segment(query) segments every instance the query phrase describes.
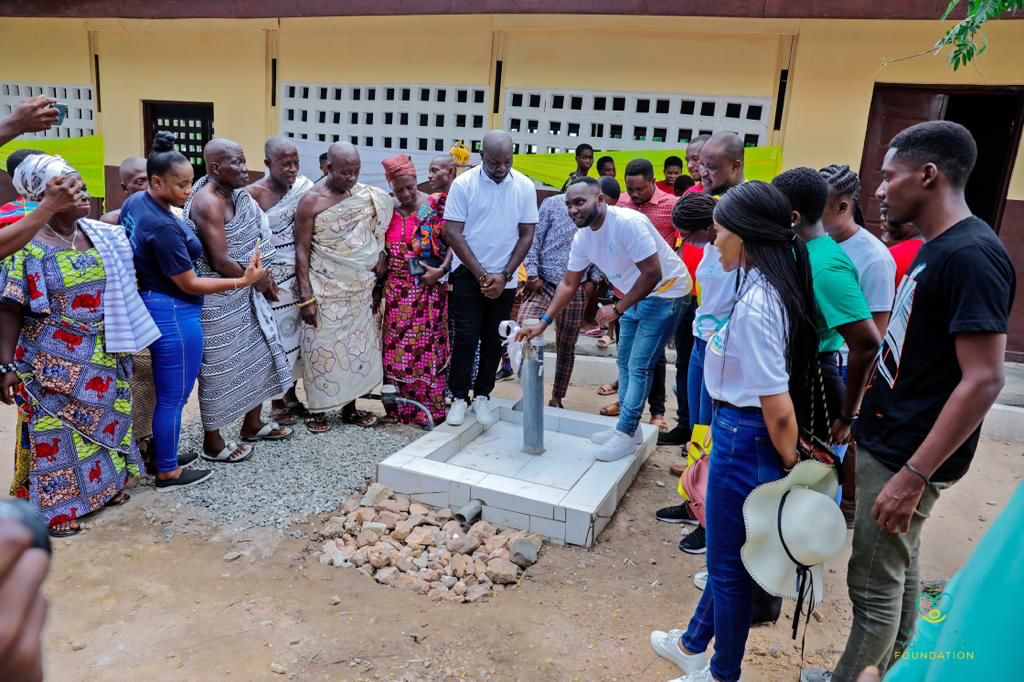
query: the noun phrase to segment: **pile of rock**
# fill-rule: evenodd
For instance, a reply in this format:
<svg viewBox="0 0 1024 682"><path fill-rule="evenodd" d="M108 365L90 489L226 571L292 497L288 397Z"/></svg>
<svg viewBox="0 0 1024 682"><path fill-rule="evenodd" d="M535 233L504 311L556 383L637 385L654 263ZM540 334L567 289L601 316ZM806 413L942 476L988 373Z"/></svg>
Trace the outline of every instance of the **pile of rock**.
<svg viewBox="0 0 1024 682"><path fill-rule="evenodd" d="M321 563L344 567L353 567L380 583L427 595L433 599L460 602L474 602L518 584L525 569L537 561L542 542L539 536L509 529L500 531L486 521L478 521L466 530L454 517L451 509L431 510L402 496L394 496L389 488L374 482L363 496L346 499L342 505L343 516L333 516L319 529L323 539Z"/></svg>

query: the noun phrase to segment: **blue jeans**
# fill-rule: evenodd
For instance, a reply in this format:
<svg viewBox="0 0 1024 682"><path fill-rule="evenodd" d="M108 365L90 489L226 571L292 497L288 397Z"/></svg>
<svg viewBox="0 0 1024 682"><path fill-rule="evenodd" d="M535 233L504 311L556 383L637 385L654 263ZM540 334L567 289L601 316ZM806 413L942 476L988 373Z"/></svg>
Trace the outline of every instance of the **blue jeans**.
<svg viewBox="0 0 1024 682"><path fill-rule="evenodd" d="M144 303L161 333L161 337L150 346L153 368L156 402L153 418L153 439L157 471L163 473L175 470L178 466L178 450L182 413L197 379L202 359L204 342L200 316L202 305L188 302L165 294L148 291L141 294Z"/></svg>
<svg viewBox="0 0 1024 682"><path fill-rule="evenodd" d="M710 425L712 417L712 401L705 384L704 377L704 362L707 344L704 340L694 337L693 347L689 357L689 364L687 378L687 392L689 408L689 424L691 431L696 424Z"/></svg>
<svg viewBox="0 0 1024 682"><path fill-rule="evenodd" d="M617 430L632 436L638 426L653 380L653 370L668 340L675 331L679 316L690 298L685 296L680 298L670 299L648 297L628 309L619 321L618 351L617 356L620 410Z"/></svg>
<svg viewBox="0 0 1024 682"><path fill-rule="evenodd" d="M740 678L742 660L750 627L754 584L742 562L740 551L746 540L743 505L750 492L757 486L783 477L782 461L772 444L762 416L759 412L746 412L730 406L718 406L712 421L713 450L710 458L705 512L706 524L708 582L682 640L683 646L691 652L704 652L713 637L715 641L715 652L710 664L713 676L722 682L734 682Z"/></svg>

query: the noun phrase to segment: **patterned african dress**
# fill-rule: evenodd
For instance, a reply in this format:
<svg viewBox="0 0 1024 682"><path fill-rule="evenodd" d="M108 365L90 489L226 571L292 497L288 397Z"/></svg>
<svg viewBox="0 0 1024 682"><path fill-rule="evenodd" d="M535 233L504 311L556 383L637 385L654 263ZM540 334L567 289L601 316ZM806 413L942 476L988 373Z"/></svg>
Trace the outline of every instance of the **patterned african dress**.
<svg viewBox="0 0 1024 682"><path fill-rule="evenodd" d="M4 261L0 273L0 301L22 305L24 325L14 354L22 384L16 402L25 420L18 435L19 455L11 493L28 499L51 525L76 519L102 507L123 488L129 475L139 477L142 463L132 432L132 399L128 381L132 371L132 354L105 352L103 309L106 279L103 263L95 247L84 252L58 248L35 241Z"/></svg>
<svg viewBox="0 0 1024 682"><path fill-rule="evenodd" d="M386 234L388 272L384 287L385 313L382 338L384 373L384 382L394 385L402 397L417 401L428 408L436 424L445 418L445 389L449 354L447 282L442 281L432 285L423 285L408 270L408 258L429 256L442 257L446 249L443 215L444 196L430 196L417 213L404 218L396 211ZM403 423L421 423L424 415L417 409L405 404L389 409L389 416L396 417Z"/></svg>

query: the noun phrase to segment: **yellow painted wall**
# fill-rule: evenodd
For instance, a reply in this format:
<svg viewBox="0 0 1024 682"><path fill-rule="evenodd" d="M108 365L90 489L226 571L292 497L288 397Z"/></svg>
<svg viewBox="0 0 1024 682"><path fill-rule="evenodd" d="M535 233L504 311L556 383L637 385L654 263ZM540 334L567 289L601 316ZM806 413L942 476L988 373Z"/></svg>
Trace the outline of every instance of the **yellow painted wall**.
<svg viewBox="0 0 1024 682"><path fill-rule="evenodd" d="M210 26L211 22L177 22L169 31L152 21L140 27L122 31L100 28L97 39L100 56L106 165L117 165L125 157L143 153L142 100L214 102L214 135L233 139L244 147L251 169L261 168L263 144L267 136L264 113L269 104L269 84L265 61L266 37L263 28L244 26L245 22L224 26Z"/></svg>
<svg viewBox="0 0 1024 682"><path fill-rule="evenodd" d="M39 83L65 83L90 84L90 64L87 32L82 21L56 19L44 20L3 17L0 21L0 50L4 56L0 60L0 80Z"/></svg>
<svg viewBox="0 0 1024 682"><path fill-rule="evenodd" d="M491 66L491 18L486 16L404 16L397 17L284 18L280 22L279 45L279 80L321 83L426 83L487 85Z"/></svg>
<svg viewBox="0 0 1024 682"><path fill-rule="evenodd" d="M689 32L679 33L638 29L608 30L578 30L568 27L559 29L511 30L505 45L503 83L510 87L566 88L620 90L749 96L771 96L777 73L778 39L776 35L711 35ZM683 62L698 56L704 56L715 67L702 69ZM694 24L681 24L680 29L694 31Z"/></svg>
<svg viewBox="0 0 1024 682"><path fill-rule="evenodd" d="M806 166L818 167L830 163L845 163L859 169L874 83L1006 85L1024 83L1024 23L1017 21L996 21L985 26L990 46L975 64L955 72L947 65L945 56L927 55L882 65L884 60L906 56L929 48L944 33L943 23L922 21L892 21L804 20L800 22L795 63L791 75L789 96L786 105L788 115L783 142L785 167ZM1024 198L1024 155L1018 154L1009 194L1010 198Z"/></svg>

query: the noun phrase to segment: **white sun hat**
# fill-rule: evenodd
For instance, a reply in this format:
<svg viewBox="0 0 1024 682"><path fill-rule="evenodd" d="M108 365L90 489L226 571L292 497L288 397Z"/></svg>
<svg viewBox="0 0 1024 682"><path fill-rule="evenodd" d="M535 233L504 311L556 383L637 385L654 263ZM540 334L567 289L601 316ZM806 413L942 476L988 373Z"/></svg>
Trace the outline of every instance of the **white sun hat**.
<svg viewBox="0 0 1024 682"><path fill-rule="evenodd" d="M814 459L799 462L785 478L758 486L748 496L744 503L743 512L747 539L740 552L744 565L754 581L770 594L797 600L799 610L804 599L810 596L810 608L822 601L824 593L822 563L842 552L848 534L845 520L835 501L839 482L833 468Z"/></svg>

